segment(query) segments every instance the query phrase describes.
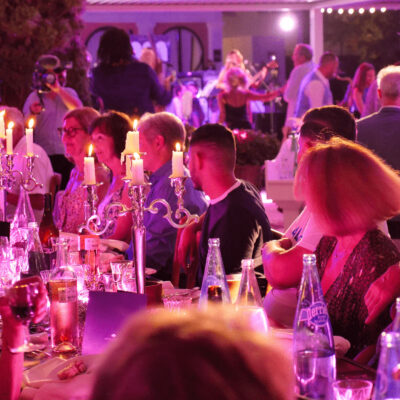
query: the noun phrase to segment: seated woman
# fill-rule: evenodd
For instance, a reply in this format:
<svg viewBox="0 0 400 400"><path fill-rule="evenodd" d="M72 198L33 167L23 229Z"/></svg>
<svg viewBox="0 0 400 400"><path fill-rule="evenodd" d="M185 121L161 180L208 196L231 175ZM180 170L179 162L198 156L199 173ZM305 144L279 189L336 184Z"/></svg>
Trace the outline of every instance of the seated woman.
<svg viewBox="0 0 400 400"><path fill-rule="evenodd" d="M113 342L104 356L98 370L90 400L120 400L124 399L149 400L196 400L213 399L226 400L230 399L253 400L265 399L288 400L293 398L293 372L283 349L269 337L251 331L247 324L227 309L203 312L194 309L186 313L177 315L164 310L155 310L151 313L142 313L132 318L127 324L117 339Z"/></svg>
<svg viewBox="0 0 400 400"><path fill-rule="evenodd" d="M106 208L110 203L117 202L122 202L128 206L130 205L127 187L124 188L124 181L122 180L126 171L125 164L121 164L121 154L124 150L127 133L130 130L131 124L130 118L123 113L112 111L95 119L90 128L91 137L93 142L98 160L109 168L112 174L112 178L111 183L105 196L98 206L98 212L104 222ZM117 209L112 209L111 215L114 220L114 222L103 236L109 238L130 242L131 235L132 217L129 213L124 216L117 217Z"/></svg>
<svg viewBox="0 0 400 400"><path fill-rule="evenodd" d="M62 131L62 141L65 147L67 156L72 160L75 165L71 172L65 191L58 193L56 199L54 210L54 217L56 225L62 231L72 233L78 233L79 227L84 223L85 219L84 207L87 196L87 190L82 186L84 178L84 157L87 155L90 141L89 129L90 125L95 118L100 115L97 111L89 107L83 107L71 111L65 115ZM96 175L96 181L104 184L98 187L97 195L101 201L107 191L109 183L109 174L106 168L100 164L96 163L95 171Z"/></svg>
<svg viewBox="0 0 400 400"><path fill-rule="evenodd" d="M371 284L381 276L391 267L399 264L400 254L393 242L377 227L378 223L398 214L400 210L400 178L395 171L385 164L369 150L344 139L334 138L325 144L321 143L308 150L303 156L295 180L295 192L298 197L302 197L324 235L320 241L315 252L323 291L328 307L334 334L342 336L349 340L351 345L348 355L352 357L365 347L376 342L380 333L390 321L388 306L373 323L366 325L368 311L364 298Z"/></svg>
<svg viewBox="0 0 400 400"><path fill-rule="evenodd" d="M247 83L247 77L245 72L239 68L230 68L226 73L226 79L227 89L219 93L217 98L220 112L219 122L224 123L231 129L252 129L251 121L250 102L252 100L270 101L277 97L281 93L281 89L271 92L263 93L259 93L246 89Z"/></svg>

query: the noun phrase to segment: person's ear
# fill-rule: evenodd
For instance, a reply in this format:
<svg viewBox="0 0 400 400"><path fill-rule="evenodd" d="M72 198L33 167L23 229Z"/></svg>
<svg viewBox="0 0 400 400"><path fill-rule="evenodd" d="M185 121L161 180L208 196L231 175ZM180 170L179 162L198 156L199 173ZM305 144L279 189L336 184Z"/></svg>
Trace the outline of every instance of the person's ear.
<svg viewBox="0 0 400 400"><path fill-rule="evenodd" d="M378 94L378 98L381 99L382 99L382 93L381 89L378 88L377 90Z"/></svg>
<svg viewBox="0 0 400 400"><path fill-rule="evenodd" d="M159 151L165 146L165 140L163 136L159 134L155 136L154 141L154 146L158 152Z"/></svg>

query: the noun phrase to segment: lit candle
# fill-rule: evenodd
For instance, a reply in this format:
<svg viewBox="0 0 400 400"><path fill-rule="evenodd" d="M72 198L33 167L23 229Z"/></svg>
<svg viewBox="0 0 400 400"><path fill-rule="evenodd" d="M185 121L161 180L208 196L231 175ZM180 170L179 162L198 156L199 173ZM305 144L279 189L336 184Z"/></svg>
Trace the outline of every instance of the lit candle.
<svg viewBox="0 0 400 400"><path fill-rule="evenodd" d="M6 148L7 154L13 154L13 133L14 121L13 123L12 121L8 123L8 126L6 130Z"/></svg>
<svg viewBox="0 0 400 400"><path fill-rule="evenodd" d="M131 167L132 163L132 157L131 155L127 155L125 159L126 167L126 176L128 179L132 179L132 171Z"/></svg>
<svg viewBox="0 0 400 400"><path fill-rule="evenodd" d="M5 110L4 110L0 112L0 139L2 139L6 138L5 131L5 125L4 118Z"/></svg>
<svg viewBox="0 0 400 400"><path fill-rule="evenodd" d="M172 177L176 178L177 177L184 177L183 153L181 150L180 152L181 148L180 143L176 143L176 151L173 151L172 158Z"/></svg>
<svg viewBox="0 0 400 400"><path fill-rule="evenodd" d="M34 120L35 119L31 118L28 123L28 129L27 127L25 131L26 135L26 142L27 154L28 156L32 156L34 155L33 150L33 130Z"/></svg>
<svg viewBox="0 0 400 400"><path fill-rule="evenodd" d="M133 125L133 131L128 131L126 139L125 152L125 154L130 154L139 153L139 133L136 128L137 128L137 121L135 118Z"/></svg>
<svg viewBox="0 0 400 400"><path fill-rule="evenodd" d="M144 184L144 176L143 161L140 157L138 153L134 153L134 159L131 159L131 166L132 178L131 182L135 185L139 185Z"/></svg>
<svg viewBox="0 0 400 400"><path fill-rule="evenodd" d="M84 183L87 185L92 185L96 184L95 168L94 157L92 157L93 145L91 144L89 148L88 156L84 158Z"/></svg>

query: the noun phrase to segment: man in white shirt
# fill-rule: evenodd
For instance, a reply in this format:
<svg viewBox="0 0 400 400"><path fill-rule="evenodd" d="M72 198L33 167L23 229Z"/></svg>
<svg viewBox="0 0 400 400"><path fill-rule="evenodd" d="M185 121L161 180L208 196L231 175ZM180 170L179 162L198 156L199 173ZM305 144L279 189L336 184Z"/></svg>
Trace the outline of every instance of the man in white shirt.
<svg viewBox="0 0 400 400"><path fill-rule="evenodd" d="M315 65L312 60L313 54L312 48L308 44L300 43L295 46L292 56L292 59L294 64L294 68L291 72L284 93L284 98L287 103L287 108L285 125L282 129L283 139L286 139L288 135L296 125L294 116L300 87L303 78L315 68Z"/></svg>
<svg viewBox="0 0 400 400"><path fill-rule="evenodd" d="M337 56L330 52L326 52L321 56L318 67L310 73L304 77L300 86L299 94L296 106L295 117L300 118L303 116L306 111L312 108L333 104L333 98L329 83L329 79L335 76L339 65L339 62Z"/></svg>
<svg viewBox="0 0 400 400"><path fill-rule="evenodd" d="M35 160L32 176L39 183L43 184L43 187L37 187L29 192L32 207L38 224L40 224L43 213L44 203L44 194L49 192L50 181L54 173L49 157L42 147L33 142L32 150L34 154L38 156ZM26 136L24 133L24 119L22 114L18 109L11 107L2 107L0 111L5 109L5 126L10 121L14 122L13 135L13 151L16 155L14 159L14 170L22 172L25 179L28 172L26 166L26 161L25 157L27 150ZM20 179L17 177L16 183L7 194L7 206L6 210L8 219L13 218L18 201L20 186Z"/></svg>

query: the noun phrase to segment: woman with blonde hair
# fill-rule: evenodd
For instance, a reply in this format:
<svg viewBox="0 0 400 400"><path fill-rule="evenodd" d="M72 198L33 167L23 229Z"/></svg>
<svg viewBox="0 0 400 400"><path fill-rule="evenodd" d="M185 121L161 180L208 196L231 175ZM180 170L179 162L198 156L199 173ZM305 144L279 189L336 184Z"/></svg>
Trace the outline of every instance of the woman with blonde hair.
<svg viewBox="0 0 400 400"><path fill-rule="evenodd" d="M219 93L217 98L220 114L219 123L224 123L231 129L252 129L251 120L250 101L255 100L268 101L272 100L282 93L281 89L271 92L259 93L246 89L247 83L247 78L246 74L241 68L233 67L226 72L226 79L227 89Z"/></svg>
<svg viewBox="0 0 400 400"><path fill-rule="evenodd" d="M342 336L350 341L351 347L348 355L353 356L365 347L375 343L380 333L390 321L389 308L382 312L374 323L367 326L365 322L368 312L364 297L370 285L391 267L399 264L400 254L393 242L376 227L378 223L400 213L400 178L396 172L369 150L357 144L343 139L333 138L327 144L320 143L310 149L303 155L295 180L295 192L297 197L303 198L324 235L317 246L316 254L322 289L327 303L334 334Z"/></svg>
<svg viewBox="0 0 400 400"><path fill-rule="evenodd" d="M293 372L283 349L271 338L251 330L246 321L241 321L231 309L218 309L214 310L201 311L193 309L184 314L177 314L163 310L156 310L151 313L146 312L132 318L105 354L99 367L90 400L120 400L124 399L147 400L201 400L208 399L231 400L288 400L293 398Z"/></svg>

